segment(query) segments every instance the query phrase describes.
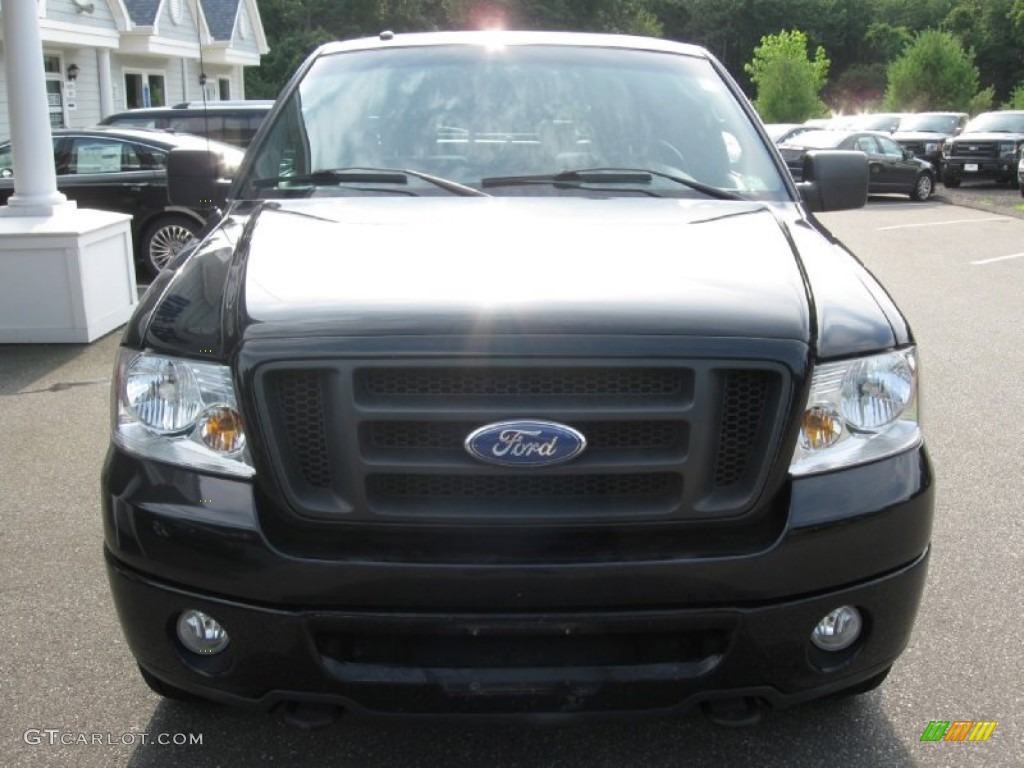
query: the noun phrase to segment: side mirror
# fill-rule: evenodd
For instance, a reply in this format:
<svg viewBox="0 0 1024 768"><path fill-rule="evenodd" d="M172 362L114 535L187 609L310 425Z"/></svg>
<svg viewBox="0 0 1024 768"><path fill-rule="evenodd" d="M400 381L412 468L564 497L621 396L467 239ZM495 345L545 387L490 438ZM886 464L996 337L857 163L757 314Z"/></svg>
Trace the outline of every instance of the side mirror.
<svg viewBox="0 0 1024 768"><path fill-rule="evenodd" d="M172 204L199 210L208 210L222 206L226 201L230 180L225 178L222 157L215 152L206 150L176 149L168 154L167 169L168 197Z"/></svg>
<svg viewBox="0 0 1024 768"><path fill-rule="evenodd" d="M915 156L913 152L907 149L903 149L903 158L906 160L912 160Z"/></svg>
<svg viewBox="0 0 1024 768"><path fill-rule="evenodd" d="M804 158L802 181L797 184L802 197L811 213L851 209L863 207L867 200L869 173L867 156L863 152L840 150L818 150L808 152Z"/></svg>

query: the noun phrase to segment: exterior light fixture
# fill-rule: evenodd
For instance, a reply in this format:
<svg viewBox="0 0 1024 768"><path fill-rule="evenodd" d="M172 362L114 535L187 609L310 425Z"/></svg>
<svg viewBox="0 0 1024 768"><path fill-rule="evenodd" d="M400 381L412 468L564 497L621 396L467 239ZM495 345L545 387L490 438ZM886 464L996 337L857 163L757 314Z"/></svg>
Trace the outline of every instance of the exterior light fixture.
<svg viewBox="0 0 1024 768"><path fill-rule="evenodd" d="M78 76L80 71L80 67L76 64L72 63L68 67L66 72L68 81L75 81Z"/></svg>

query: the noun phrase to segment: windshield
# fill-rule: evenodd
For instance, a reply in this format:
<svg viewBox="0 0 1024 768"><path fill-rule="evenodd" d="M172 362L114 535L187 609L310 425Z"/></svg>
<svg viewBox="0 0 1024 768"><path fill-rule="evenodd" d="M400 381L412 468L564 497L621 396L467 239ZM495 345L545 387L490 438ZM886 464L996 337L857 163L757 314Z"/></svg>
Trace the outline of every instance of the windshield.
<svg viewBox="0 0 1024 768"><path fill-rule="evenodd" d="M1024 112L993 112L980 115L972 120L964 129L964 133L982 133L986 132L1003 133L1024 133Z"/></svg>
<svg viewBox="0 0 1024 768"><path fill-rule="evenodd" d="M578 46L524 45L491 48L472 44L367 50L324 55L314 63L258 145L251 148L240 196L254 198L367 194L445 194L458 188L436 184L437 179L486 190L490 194L542 195L590 193L702 197L701 186L728 191L733 198L789 199L781 175L753 124L710 63L698 57L668 53ZM494 185L494 179L597 169L653 171L645 177L583 174L568 182Z"/></svg>
<svg viewBox="0 0 1024 768"><path fill-rule="evenodd" d="M903 118L900 123L898 130L902 132L927 132L947 134L955 134L958 118L954 115L914 115Z"/></svg>

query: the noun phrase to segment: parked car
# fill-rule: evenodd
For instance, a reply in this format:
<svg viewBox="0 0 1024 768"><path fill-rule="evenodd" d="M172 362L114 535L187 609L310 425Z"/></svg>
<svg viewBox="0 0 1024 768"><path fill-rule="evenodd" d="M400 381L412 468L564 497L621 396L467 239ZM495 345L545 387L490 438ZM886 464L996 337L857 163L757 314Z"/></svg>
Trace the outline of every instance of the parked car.
<svg viewBox="0 0 1024 768"><path fill-rule="evenodd" d="M901 120L906 117L906 113L898 112L865 112L854 115L840 115L828 121L825 127L829 130L852 131L878 131L882 133L891 133L895 131Z"/></svg>
<svg viewBox="0 0 1024 768"><path fill-rule="evenodd" d="M938 174L941 174L943 146L946 141L960 134L968 122L969 117L967 113L955 112L924 112L906 116L901 121L896 131L892 134L892 138L904 148L912 152L915 156L932 164Z"/></svg>
<svg viewBox="0 0 1024 768"><path fill-rule="evenodd" d="M908 116L903 112L868 112L854 117L849 126L849 130L858 131L879 131L883 133L891 133L896 130L902 120Z"/></svg>
<svg viewBox="0 0 1024 768"><path fill-rule="evenodd" d="M863 206L869 169L864 153L822 151L807 157L803 181L795 184L738 85L705 49L664 40L609 35L492 32L383 35L321 47L302 64L248 152L218 222L154 282L125 331L116 361L111 444L101 481L106 560L117 615L146 682L164 697L201 697L262 710L284 704L295 719L321 722L335 706L379 713L576 714L679 709L698 705L719 722L750 721L763 707L869 690L880 684L908 641L927 571L934 485L917 418L918 354L908 325L882 286L810 213ZM174 200L201 198L209 153L175 151L168 175Z"/></svg>
<svg viewBox="0 0 1024 768"><path fill-rule="evenodd" d="M1003 110L983 113L972 119L957 138L944 143L942 182L949 187L958 187L964 178L973 180L988 179L1003 183L1017 184L1015 169L1018 155L1024 145L1024 110Z"/></svg>
<svg viewBox="0 0 1024 768"><path fill-rule="evenodd" d="M931 164L914 156L888 136L879 132L830 130L803 133L778 148L795 180L801 181L806 154L812 150L850 150L862 152L867 155L870 171L869 194L893 193L908 194L912 200L925 201L933 194L936 178L935 171Z"/></svg>
<svg viewBox="0 0 1024 768"><path fill-rule="evenodd" d="M173 149L210 149L220 157L225 172L230 173L240 164L244 152L234 146L213 142L190 135L138 129L106 128L53 130L53 144L58 189L81 207L128 213L133 217L131 226L136 259L143 273L152 276L159 272L202 227L216 201L196 201L190 206L171 205L167 195L166 170L167 155ZM0 204L5 204L14 190L12 155L9 141L0 145Z"/></svg>
<svg viewBox="0 0 1024 768"><path fill-rule="evenodd" d="M1019 158L1018 163L1018 187L1022 196L1024 196L1024 147L1018 153Z"/></svg>
<svg viewBox="0 0 1024 768"><path fill-rule="evenodd" d="M124 127L155 128L198 135L233 144L242 148L247 147L273 106L273 100L243 100L237 101L183 102L170 107L140 108L114 114L103 119L100 124Z"/></svg>
<svg viewBox="0 0 1024 768"><path fill-rule="evenodd" d="M765 124L765 129L771 139L777 144L783 143L795 136L807 131L814 130L815 127L802 124L779 123L781 124Z"/></svg>

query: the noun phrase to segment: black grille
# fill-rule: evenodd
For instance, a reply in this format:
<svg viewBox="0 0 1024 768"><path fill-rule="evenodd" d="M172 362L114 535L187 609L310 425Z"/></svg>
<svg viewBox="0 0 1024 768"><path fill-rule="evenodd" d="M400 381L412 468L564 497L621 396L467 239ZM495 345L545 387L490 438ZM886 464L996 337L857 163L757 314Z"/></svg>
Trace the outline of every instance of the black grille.
<svg viewBox="0 0 1024 768"><path fill-rule="evenodd" d="M541 359L449 360L341 360L267 365L257 377L261 417L267 428L265 444L289 502L300 517L358 522L406 519L414 520L517 521L527 518L556 521L709 519L737 515L749 506L768 473L763 457L773 456L783 410L779 407L786 380L782 367L773 363L732 366L715 359L581 361L577 364ZM463 447L467 436L482 426L517 420L550 420L579 430L587 440L586 450L566 464L546 467L497 466L478 460Z"/></svg>
<svg viewBox="0 0 1024 768"><path fill-rule="evenodd" d="M555 622L547 632L505 631L489 627L483 633L475 626L435 632L410 632L406 626L396 625L391 632L322 632L315 637L318 650L326 657L350 665L386 665L390 667L437 668L445 669L583 667L678 663L696 661L722 653L730 635L724 630L669 631L656 629L621 631L566 632L560 623ZM487 618L480 618L476 623L488 623Z"/></svg>
<svg viewBox="0 0 1024 768"><path fill-rule="evenodd" d="M593 369L581 368L558 369L554 368L492 368L477 370L470 368L425 368L386 368L363 370L358 373L358 391L372 397L508 397L555 396L632 398L655 397L684 397L692 388L692 377L688 371L668 368L647 369L626 367Z"/></svg>
<svg viewBox="0 0 1024 768"><path fill-rule="evenodd" d="M920 157L925 154L925 146L924 142L916 141L902 141L901 144L903 148L910 151L916 156Z"/></svg>
<svg viewBox="0 0 1024 768"><path fill-rule="evenodd" d="M952 153L955 157L962 158L994 158L999 156L997 143L984 141L978 142L964 141L954 143Z"/></svg>
<svg viewBox="0 0 1024 768"><path fill-rule="evenodd" d="M767 399L768 380L765 374L759 371L733 371L725 375L718 450L714 478L715 485L721 487L733 485L743 478L749 466L754 448L757 444Z"/></svg>
<svg viewBox="0 0 1024 768"><path fill-rule="evenodd" d="M482 499L505 500L558 498L625 497L660 497L679 490L679 476L665 473L645 473L641 474L548 476L542 475L429 475L383 474L370 476L368 485L372 496L384 499Z"/></svg>
<svg viewBox="0 0 1024 768"><path fill-rule="evenodd" d="M277 385L277 397L285 420L288 443L304 479L308 485L319 488L331 487L333 480L325 429L326 423L322 376L315 372L279 373Z"/></svg>
<svg viewBox="0 0 1024 768"><path fill-rule="evenodd" d="M462 450L466 437L483 423L477 422L403 422L372 422L366 426L366 436L363 442L373 451L401 450L450 451ZM581 432L587 440L587 451L604 450L650 450L680 448L684 442L684 426L681 422L659 421L637 421L633 422L572 422L568 424Z"/></svg>

